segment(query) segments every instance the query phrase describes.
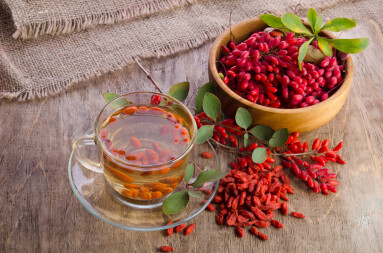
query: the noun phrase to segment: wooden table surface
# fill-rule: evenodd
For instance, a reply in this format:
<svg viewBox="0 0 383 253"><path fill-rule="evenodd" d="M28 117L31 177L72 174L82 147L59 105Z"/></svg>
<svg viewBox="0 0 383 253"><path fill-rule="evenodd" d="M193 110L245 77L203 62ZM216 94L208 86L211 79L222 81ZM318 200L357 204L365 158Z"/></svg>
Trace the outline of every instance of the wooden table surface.
<svg viewBox="0 0 383 253"><path fill-rule="evenodd" d="M337 172L341 183L336 194L326 196L309 191L306 186L296 179L291 180L297 194L290 196L290 208L306 214L306 219L301 220L290 217L277 216L286 226L280 230L270 227L262 230L270 239L264 242L247 233L243 239L236 238L233 227L216 226L214 213L205 211L195 218L196 231L187 237L180 235L165 237L163 232L133 232L114 227L99 220L86 211L73 194L68 181L67 166L73 140L89 129L97 114L104 104L102 94L107 91L119 93L142 90L153 90L151 84L135 66L80 84L57 96L21 103L3 100L0 104L0 252L157 252L159 246L168 245L175 247L175 252L270 252L279 251L302 252L383 252L383 67L383 36L376 22L364 20L356 28L341 37L370 37L370 46L363 53L353 56L355 64L355 76L349 97L341 111L332 121L319 129L304 135L302 139L310 141L317 137L330 138L332 146L343 140L345 144L342 153L347 165L330 167ZM201 47L167 58L142 61L165 91L174 83L187 80L191 83L192 98L200 86L208 81L207 68L208 52L211 42ZM231 156L221 154L223 165L226 169Z"/></svg>

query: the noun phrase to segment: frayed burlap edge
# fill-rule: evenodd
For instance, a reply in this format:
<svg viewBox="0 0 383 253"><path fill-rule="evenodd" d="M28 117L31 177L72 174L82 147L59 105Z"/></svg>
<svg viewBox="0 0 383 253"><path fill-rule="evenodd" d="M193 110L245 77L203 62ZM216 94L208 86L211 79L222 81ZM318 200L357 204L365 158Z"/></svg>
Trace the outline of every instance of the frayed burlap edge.
<svg viewBox="0 0 383 253"><path fill-rule="evenodd" d="M16 92L6 92L0 93L0 99L16 99L19 101L23 101L31 99L40 98L60 93L64 91L71 86L81 82L86 81L93 78L101 76L105 74L120 70L126 67L130 64L134 64L134 59L144 58L161 57L170 55L203 45L203 44L219 35L226 27L222 26L205 32L190 40L185 42L181 42L170 45L165 45L161 48L154 52L149 53L144 55L130 57L122 61L115 63L109 67L101 69L96 72L92 72L84 73L68 80L60 82L53 86L37 89L33 88L29 90L20 91Z"/></svg>
<svg viewBox="0 0 383 253"><path fill-rule="evenodd" d="M198 3L201 0L158 0L147 3L140 4L116 11L95 14L85 17L81 17L74 19L66 19L50 20L45 22L31 23L21 23L15 17L14 20L16 30L13 34L13 38L32 39L46 34L55 35L66 34L87 29L102 24L112 24L126 20L132 19L138 17L146 16L151 14L176 8L189 4Z"/></svg>

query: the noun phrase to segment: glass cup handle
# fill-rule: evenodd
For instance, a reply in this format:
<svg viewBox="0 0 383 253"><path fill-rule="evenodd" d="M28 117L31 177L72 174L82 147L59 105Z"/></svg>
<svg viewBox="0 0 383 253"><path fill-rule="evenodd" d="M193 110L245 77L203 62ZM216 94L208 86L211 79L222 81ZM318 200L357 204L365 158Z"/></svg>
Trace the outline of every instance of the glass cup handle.
<svg viewBox="0 0 383 253"><path fill-rule="evenodd" d="M93 146L97 146L95 142L95 138L94 134L89 134L91 135L86 135L76 140L73 144L73 149L74 155L77 160L81 165L90 170L99 173L103 173L102 171L102 167L99 158L97 162L90 158L86 154L86 150Z"/></svg>

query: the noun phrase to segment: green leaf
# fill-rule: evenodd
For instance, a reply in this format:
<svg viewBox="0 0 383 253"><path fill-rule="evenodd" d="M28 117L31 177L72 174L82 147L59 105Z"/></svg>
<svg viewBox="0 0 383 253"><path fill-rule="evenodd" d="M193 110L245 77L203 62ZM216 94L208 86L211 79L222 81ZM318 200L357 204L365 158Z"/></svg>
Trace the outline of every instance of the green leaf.
<svg viewBox="0 0 383 253"><path fill-rule="evenodd" d="M314 38L312 38L310 39L303 44L301 46L299 50L298 61L299 69L302 70L302 66L301 64L303 61L306 55L308 47L311 42Z"/></svg>
<svg viewBox="0 0 383 253"><path fill-rule="evenodd" d="M275 28L279 28L283 27L283 24L280 17L275 16L270 14L265 14L260 16L261 20L269 26Z"/></svg>
<svg viewBox="0 0 383 253"><path fill-rule="evenodd" d="M214 125L204 125L203 127L202 125L200 129L198 129L196 140L196 144L200 144L203 143L208 140L213 136Z"/></svg>
<svg viewBox="0 0 383 253"><path fill-rule="evenodd" d="M341 52L353 54L358 53L368 47L369 42L369 38L359 38L357 39L326 39L330 44Z"/></svg>
<svg viewBox="0 0 383 253"><path fill-rule="evenodd" d="M252 156L252 160L256 163L263 163L267 158L267 149L265 148L257 148L253 151Z"/></svg>
<svg viewBox="0 0 383 253"><path fill-rule="evenodd" d="M249 137L248 133L245 133L244 136L244 146L247 147L248 147L249 143Z"/></svg>
<svg viewBox="0 0 383 253"><path fill-rule="evenodd" d="M246 129L251 125L252 121L252 117L248 110L244 109L246 108L239 107L237 111L235 116L235 120L238 126L242 127L242 128Z"/></svg>
<svg viewBox="0 0 383 253"><path fill-rule="evenodd" d="M220 122L224 120L224 114L222 113L221 112L218 116L218 120L216 121Z"/></svg>
<svg viewBox="0 0 383 253"><path fill-rule="evenodd" d="M182 102L185 100L188 95L190 86L189 82L181 82L173 85L169 90L168 95Z"/></svg>
<svg viewBox="0 0 383 253"><path fill-rule="evenodd" d="M250 130L250 133L255 137L260 140L264 141L268 141L273 135L275 132L273 129L267 126L263 125L258 125L256 126Z"/></svg>
<svg viewBox="0 0 383 253"><path fill-rule="evenodd" d="M272 147L281 147L286 144L287 141L289 136L289 133L287 128L283 128L275 132L269 141L269 146Z"/></svg>
<svg viewBox="0 0 383 253"><path fill-rule="evenodd" d="M332 49L329 43L324 39L318 36L316 36L318 42L318 46L324 54L331 57L333 53Z"/></svg>
<svg viewBox="0 0 383 253"><path fill-rule="evenodd" d="M130 104L125 98L121 98L116 100L109 105L111 109L118 109ZM121 95L114 93L104 93L103 95L106 102L108 103L116 98Z"/></svg>
<svg viewBox="0 0 383 253"><path fill-rule="evenodd" d="M226 174L225 172L215 169L209 169L211 170L207 170L201 173L198 177L191 185L196 188L200 188L203 187L206 182L211 182L216 181L224 177Z"/></svg>
<svg viewBox="0 0 383 253"><path fill-rule="evenodd" d="M166 198L162 205L162 209L163 213L168 214L173 214L181 212L187 205L189 201L189 196L188 191L185 190L171 194L168 198Z"/></svg>
<svg viewBox="0 0 383 253"><path fill-rule="evenodd" d="M213 94L208 92L208 93L205 94L203 101L203 109L207 116L211 118L212 120L216 121L218 115L221 110L221 104L219 99Z"/></svg>
<svg viewBox="0 0 383 253"><path fill-rule="evenodd" d="M197 113L199 113L202 111L203 107L203 101L205 94L209 92L210 93L215 93L215 88L213 84L214 83L209 82L205 84L198 90L195 100L196 110Z"/></svg>
<svg viewBox="0 0 383 253"><path fill-rule="evenodd" d="M317 15L316 11L312 8L311 7L308 11L308 17L309 23L313 32L315 33L316 32L315 28L316 28Z"/></svg>
<svg viewBox="0 0 383 253"><path fill-rule="evenodd" d="M103 95L106 102L108 103L119 96L121 95L114 93L104 93Z"/></svg>
<svg viewBox="0 0 383 253"><path fill-rule="evenodd" d="M289 29L296 33L311 35L312 34L303 24L299 18L295 15L291 13L284 13L281 18L283 25L284 25Z"/></svg>
<svg viewBox="0 0 383 253"><path fill-rule="evenodd" d="M317 15L317 18L315 26L315 35L319 33L321 29L323 21L322 16L323 15Z"/></svg>
<svg viewBox="0 0 383 253"><path fill-rule="evenodd" d="M356 26L356 21L345 18L336 18L328 21L325 24L321 29L321 31L325 30L329 31L338 32L344 30L346 30L352 28Z"/></svg>
<svg viewBox="0 0 383 253"><path fill-rule="evenodd" d="M193 197L197 198L201 197L201 192L193 191L188 191L188 194Z"/></svg>
<svg viewBox="0 0 383 253"><path fill-rule="evenodd" d="M188 183L193 175L194 175L194 166L193 164L189 164L186 169L184 177L185 183L188 184Z"/></svg>

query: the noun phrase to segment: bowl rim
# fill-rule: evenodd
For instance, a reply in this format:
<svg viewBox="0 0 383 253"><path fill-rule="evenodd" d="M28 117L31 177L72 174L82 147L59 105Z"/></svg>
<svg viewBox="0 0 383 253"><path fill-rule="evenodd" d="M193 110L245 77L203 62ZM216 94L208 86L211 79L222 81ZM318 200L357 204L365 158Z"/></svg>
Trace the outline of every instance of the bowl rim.
<svg viewBox="0 0 383 253"><path fill-rule="evenodd" d="M347 73L344 79L342 84L334 94L324 101L317 104L302 108L294 108L290 109L278 108L274 108L256 104L242 97L237 94L227 86L219 76L216 64L216 59L218 58L221 51L221 46L218 46L224 38L231 32L233 33L237 29L241 27L245 27L254 23L255 22L261 22L268 26L258 17L254 17L256 18L247 19L233 25L222 32L214 41L210 49L208 62L209 70L215 81L219 85L222 90L237 101L251 108L272 113L287 114L298 114L311 111L312 110L324 106L333 102L340 96L350 88L352 81L354 69L353 63L350 53L346 59L346 67ZM327 31L323 31L324 34L331 38L338 38L332 33ZM304 22L305 26L309 23Z"/></svg>

